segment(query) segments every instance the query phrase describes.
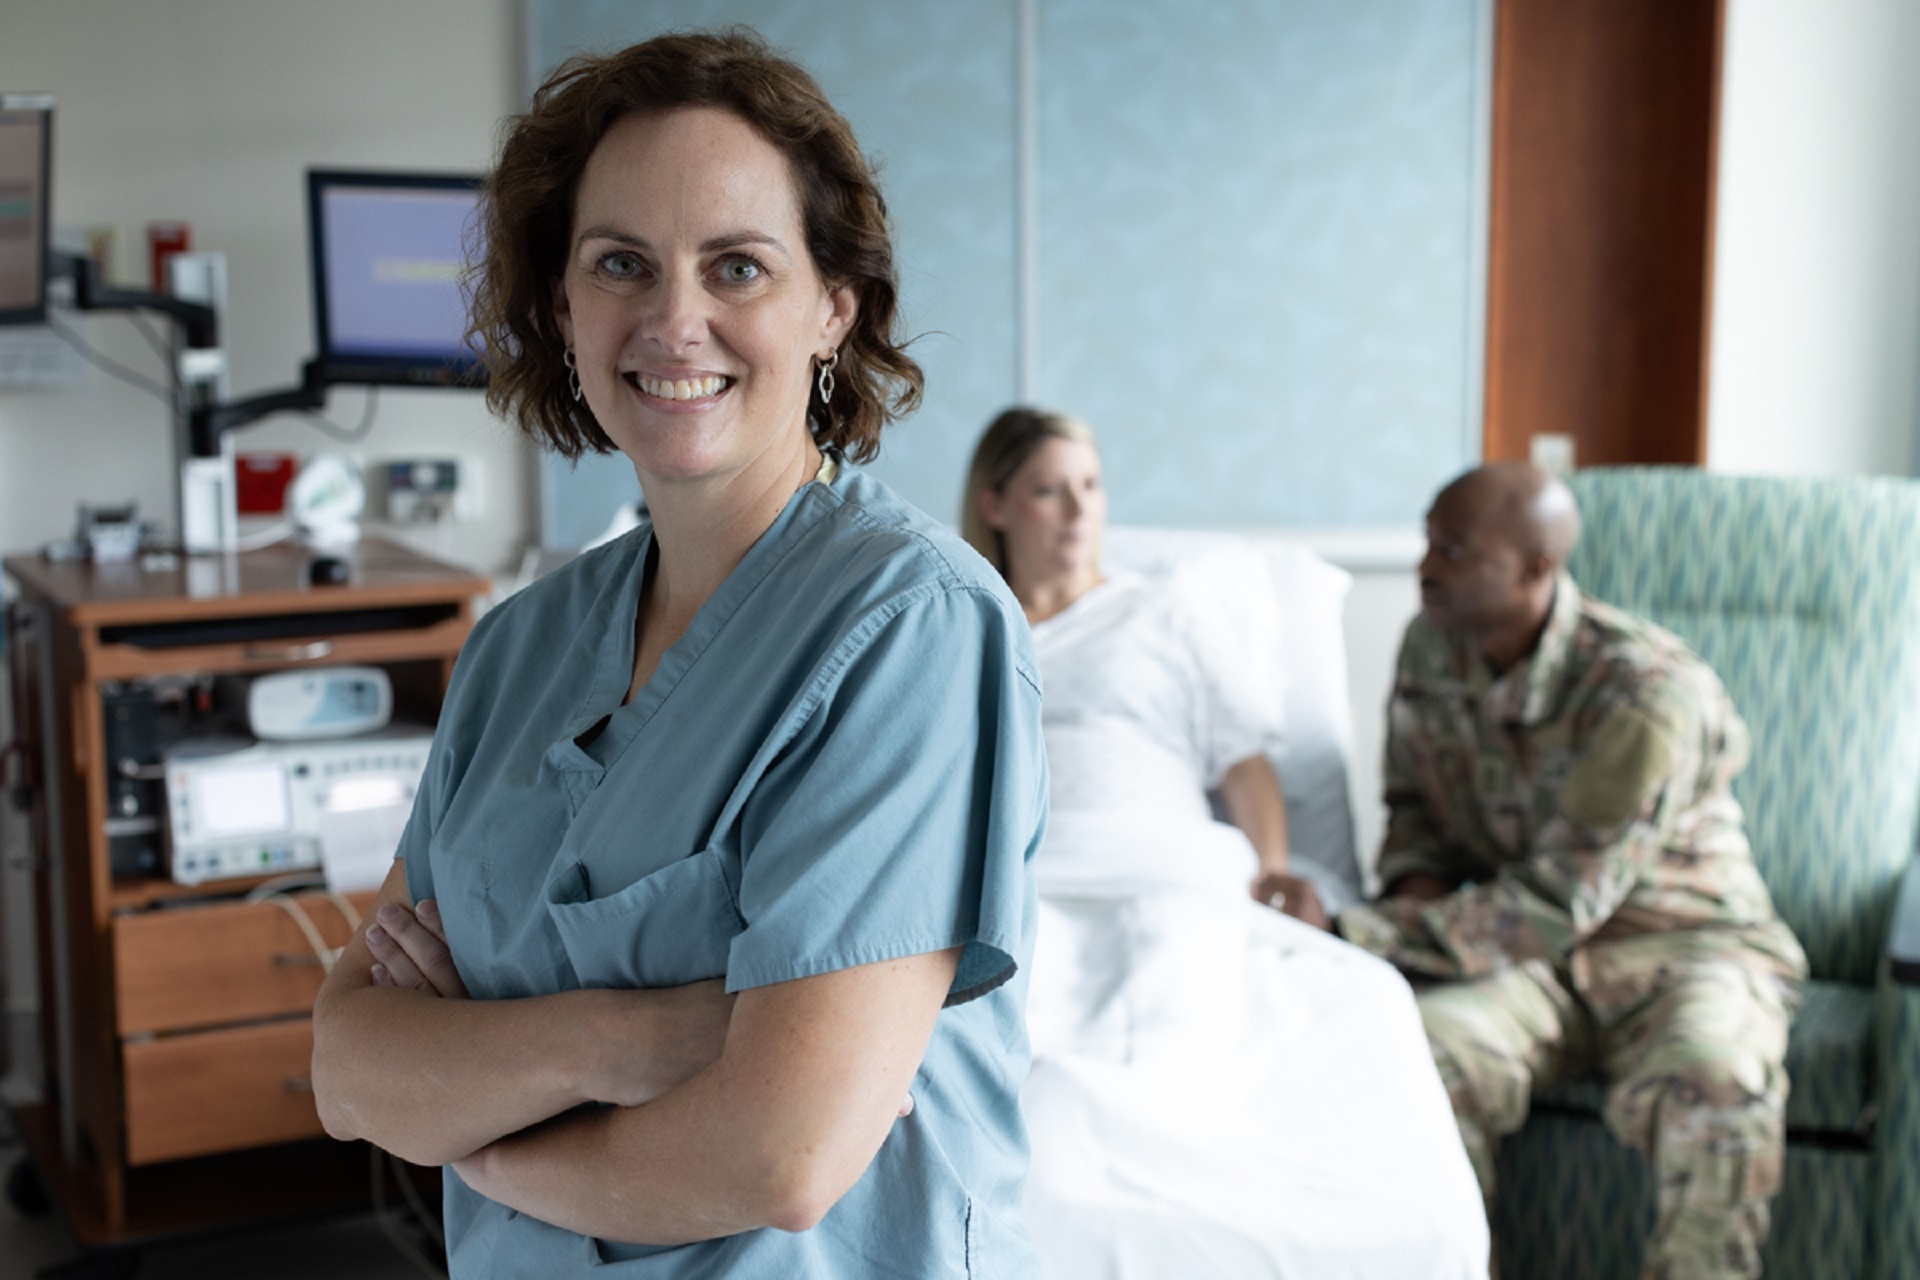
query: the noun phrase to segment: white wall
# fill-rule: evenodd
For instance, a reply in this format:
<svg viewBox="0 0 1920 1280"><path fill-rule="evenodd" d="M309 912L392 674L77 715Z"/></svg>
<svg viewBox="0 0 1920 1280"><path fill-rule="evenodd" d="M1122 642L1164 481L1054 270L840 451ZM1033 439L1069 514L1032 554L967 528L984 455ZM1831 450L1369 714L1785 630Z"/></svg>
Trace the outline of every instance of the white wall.
<svg viewBox="0 0 1920 1280"><path fill-rule="evenodd" d="M480 170L489 165L496 125L520 96L518 5L512 0L328 0L323 4L260 3L254 0L0 0L0 89L56 94L55 219L57 227L112 226L120 239L116 278L138 286L147 280L145 224L174 217L191 223L195 249L225 251L230 273L229 351L235 397L292 386L313 347L305 246L304 169L311 165ZM31 391L0 387L0 548L15 553L71 532L77 503L137 500L144 516L172 523L168 415L162 402L91 369L71 388ZM373 431L357 451L367 460L423 454L463 456L478 465L483 503L480 519L424 538L422 546L489 571L514 560L530 521L526 452L471 393L393 390L381 392ZM164 378L164 364L126 318L93 312L78 323L108 356L152 378ZM326 445L326 437L297 418L281 416L239 433L239 447L304 452ZM364 393L344 388L333 395L329 417L351 428L360 421Z"/></svg>
<svg viewBox="0 0 1920 1280"><path fill-rule="evenodd" d="M1920 5L1911 0L1729 0L1723 74L1710 364L1708 464L1719 471L1804 474L1912 474L1920 422L1920 73Z"/></svg>

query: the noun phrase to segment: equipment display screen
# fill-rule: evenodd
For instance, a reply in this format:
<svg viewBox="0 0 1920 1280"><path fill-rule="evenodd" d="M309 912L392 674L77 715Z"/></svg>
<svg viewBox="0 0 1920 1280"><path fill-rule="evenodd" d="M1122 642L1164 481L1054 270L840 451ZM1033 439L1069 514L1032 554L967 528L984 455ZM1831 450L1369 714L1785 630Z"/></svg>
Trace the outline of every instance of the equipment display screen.
<svg viewBox="0 0 1920 1280"><path fill-rule="evenodd" d="M193 775L192 804L202 836L214 838L285 833L291 825L288 785L284 767L280 763L266 762L196 770Z"/></svg>
<svg viewBox="0 0 1920 1280"><path fill-rule="evenodd" d="M0 323L34 323L45 319L47 291L50 183L51 100L42 95L0 94Z"/></svg>
<svg viewBox="0 0 1920 1280"><path fill-rule="evenodd" d="M321 363L327 380L440 384L462 381L472 370L476 360L465 339L467 316L462 284L469 265L470 234L478 199L478 179L461 176L312 170L308 175L315 295Z"/></svg>

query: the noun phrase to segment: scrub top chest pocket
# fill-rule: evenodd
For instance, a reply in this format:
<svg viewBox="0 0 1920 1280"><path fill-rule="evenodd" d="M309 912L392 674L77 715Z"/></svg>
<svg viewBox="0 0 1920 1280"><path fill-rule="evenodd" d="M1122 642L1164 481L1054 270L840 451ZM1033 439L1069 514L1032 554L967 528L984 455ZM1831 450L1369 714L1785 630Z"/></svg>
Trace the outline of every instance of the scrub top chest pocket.
<svg viewBox="0 0 1920 1280"><path fill-rule="evenodd" d="M585 987L652 988L675 986L725 976L730 942L743 928L717 850L709 848L669 864L603 897L593 897L592 869L577 860L558 866L544 893L547 910L580 984Z"/></svg>

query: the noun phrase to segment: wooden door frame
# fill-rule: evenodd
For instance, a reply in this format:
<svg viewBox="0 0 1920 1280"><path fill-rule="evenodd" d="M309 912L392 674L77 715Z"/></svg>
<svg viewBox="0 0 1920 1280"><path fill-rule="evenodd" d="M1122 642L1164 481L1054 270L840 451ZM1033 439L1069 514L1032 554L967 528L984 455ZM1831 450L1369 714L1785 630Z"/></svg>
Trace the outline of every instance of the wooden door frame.
<svg viewBox="0 0 1920 1280"><path fill-rule="evenodd" d="M1490 178L1486 371L1483 449L1486 459L1525 458L1538 432L1571 436L1579 464L1664 463L1698 465L1705 460L1715 179L1726 0L1496 0Z"/></svg>

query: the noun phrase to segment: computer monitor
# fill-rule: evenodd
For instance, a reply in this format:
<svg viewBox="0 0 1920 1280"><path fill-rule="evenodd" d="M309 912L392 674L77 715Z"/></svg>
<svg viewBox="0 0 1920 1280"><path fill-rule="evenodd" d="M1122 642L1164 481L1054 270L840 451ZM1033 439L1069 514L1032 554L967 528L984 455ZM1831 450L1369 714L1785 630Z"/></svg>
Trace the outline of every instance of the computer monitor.
<svg viewBox="0 0 1920 1280"><path fill-rule="evenodd" d="M50 267L52 96L43 94L0 93L0 324L37 324L46 321Z"/></svg>
<svg viewBox="0 0 1920 1280"><path fill-rule="evenodd" d="M316 370L324 383L474 387L485 381L474 352L465 341L467 318L461 280L479 240L473 226L481 179L476 175L313 169L306 174L317 341Z"/></svg>

